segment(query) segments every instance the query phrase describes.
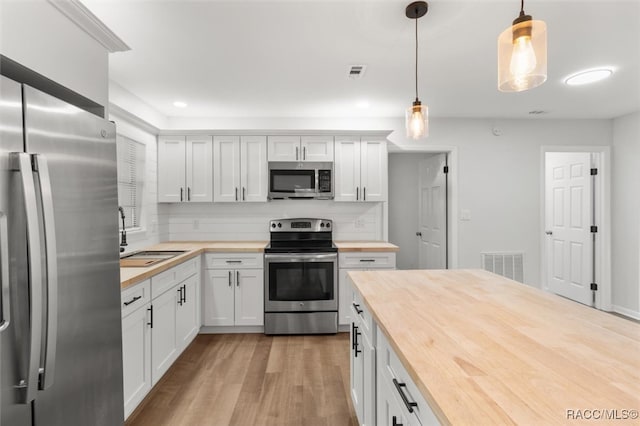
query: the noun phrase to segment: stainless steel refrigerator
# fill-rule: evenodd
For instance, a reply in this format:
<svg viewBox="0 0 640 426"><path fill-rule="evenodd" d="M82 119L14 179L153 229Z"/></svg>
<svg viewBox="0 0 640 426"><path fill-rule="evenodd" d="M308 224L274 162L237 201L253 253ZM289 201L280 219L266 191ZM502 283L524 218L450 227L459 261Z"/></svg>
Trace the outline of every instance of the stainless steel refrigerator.
<svg viewBox="0 0 640 426"><path fill-rule="evenodd" d="M107 121L32 88L0 76L0 275L2 280L0 342L0 422L2 426L89 425L117 425L123 422L122 356L119 269L115 126Z"/></svg>

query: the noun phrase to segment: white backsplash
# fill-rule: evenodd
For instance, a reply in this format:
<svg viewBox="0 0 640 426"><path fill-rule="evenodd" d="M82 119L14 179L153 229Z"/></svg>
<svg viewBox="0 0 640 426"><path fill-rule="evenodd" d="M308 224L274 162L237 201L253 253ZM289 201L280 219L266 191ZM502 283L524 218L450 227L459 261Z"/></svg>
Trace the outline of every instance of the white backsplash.
<svg viewBox="0 0 640 426"><path fill-rule="evenodd" d="M189 203L161 205L159 211L162 228L160 233L162 240L179 241L185 240L212 241L231 241L269 240L269 223L270 219L305 217L331 219L334 223L334 240L383 240L383 203L351 203L315 200L277 200L264 203Z"/></svg>

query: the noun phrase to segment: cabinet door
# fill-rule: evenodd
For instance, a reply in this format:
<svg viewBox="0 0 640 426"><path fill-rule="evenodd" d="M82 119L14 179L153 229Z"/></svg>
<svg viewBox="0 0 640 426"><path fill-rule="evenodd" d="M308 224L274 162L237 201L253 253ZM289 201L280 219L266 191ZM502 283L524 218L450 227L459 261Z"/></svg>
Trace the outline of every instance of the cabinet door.
<svg viewBox="0 0 640 426"><path fill-rule="evenodd" d="M351 306L352 298L351 285L348 279L347 273L352 270L348 269L339 269L339 279L338 283L339 289L339 305L338 309L339 313L339 325L347 325L351 323Z"/></svg>
<svg viewBox="0 0 640 426"><path fill-rule="evenodd" d="M176 333L176 317L178 302L177 285L152 301L153 314L151 338L152 376L152 382L154 386L175 360L178 355L178 351Z"/></svg>
<svg viewBox="0 0 640 426"><path fill-rule="evenodd" d="M213 141L214 153L214 202L235 202L241 200L240 187L240 140L238 136L215 136Z"/></svg>
<svg viewBox="0 0 640 426"><path fill-rule="evenodd" d="M377 424L381 425L385 425L401 424L405 426L409 426L404 416L402 407L394 395L395 389L392 389L393 384L386 380L380 379L377 383L376 412L377 412Z"/></svg>
<svg viewBox="0 0 640 426"><path fill-rule="evenodd" d="M179 136L161 136L158 141L158 164L157 169L158 191L158 202L180 202L185 200L185 158L186 154L185 137Z"/></svg>
<svg viewBox="0 0 640 426"><path fill-rule="evenodd" d="M151 380L151 336L149 322L148 304L134 311L122 320L123 380L125 418L129 416L150 390L152 385Z"/></svg>
<svg viewBox="0 0 640 426"><path fill-rule="evenodd" d="M235 272L232 270L206 270L204 275L203 302L202 306L203 318L203 324L207 326L227 326L234 325L234 294Z"/></svg>
<svg viewBox="0 0 640 426"><path fill-rule="evenodd" d="M213 201L213 169L212 140L210 136L189 136L186 140L186 201L195 202L209 202Z"/></svg>
<svg viewBox="0 0 640 426"><path fill-rule="evenodd" d="M362 334L358 327L359 325L357 321L351 323L350 334L350 345L351 349L350 354L350 370L351 374L350 381L351 394L352 402L360 425L364 424L364 397L363 393L364 389L364 359L361 352L362 348ZM355 346L356 338L359 344Z"/></svg>
<svg viewBox="0 0 640 426"><path fill-rule="evenodd" d="M254 202L266 202L268 190L267 149L266 137L262 136L243 136L241 139L241 164L240 168L241 172L241 193L243 201Z"/></svg>
<svg viewBox="0 0 640 426"><path fill-rule="evenodd" d="M301 159L304 161L318 161L327 162L334 161L334 138L331 136L302 136L301 141Z"/></svg>
<svg viewBox="0 0 640 426"><path fill-rule="evenodd" d="M356 201L360 200L360 145L359 138L336 138L335 149L335 166L334 175L335 201Z"/></svg>
<svg viewBox="0 0 640 426"><path fill-rule="evenodd" d="M235 325L264 325L264 282L263 269L247 269L245 270L235 270L236 283L235 288Z"/></svg>
<svg viewBox="0 0 640 426"><path fill-rule="evenodd" d="M388 179L387 166L387 147L385 141L361 141L361 168L360 172L361 180L361 192L360 200L373 202L378 201L386 201L387 197L387 183Z"/></svg>
<svg viewBox="0 0 640 426"><path fill-rule="evenodd" d="M198 333L200 326L199 303L199 275L198 274L188 278L177 287L182 289L182 302L178 304L176 330L179 350L181 351L186 348L193 339Z"/></svg>
<svg viewBox="0 0 640 426"><path fill-rule="evenodd" d="M301 161L300 142L300 136L268 136L268 161Z"/></svg>

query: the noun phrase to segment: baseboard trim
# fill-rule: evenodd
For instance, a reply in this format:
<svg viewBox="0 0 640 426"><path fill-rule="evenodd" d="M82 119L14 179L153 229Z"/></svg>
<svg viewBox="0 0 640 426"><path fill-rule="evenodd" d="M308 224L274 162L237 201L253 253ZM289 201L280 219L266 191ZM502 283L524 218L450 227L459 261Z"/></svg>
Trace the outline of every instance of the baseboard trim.
<svg viewBox="0 0 640 426"><path fill-rule="evenodd" d="M199 334L227 334L250 333L264 333L264 326L202 326L200 330Z"/></svg>
<svg viewBox="0 0 640 426"><path fill-rule="evenodd" d="M625 316L638 320L640 320L640 312L635 311L630 309L615 305L612 305L611 308L612 311Z"/></svg>

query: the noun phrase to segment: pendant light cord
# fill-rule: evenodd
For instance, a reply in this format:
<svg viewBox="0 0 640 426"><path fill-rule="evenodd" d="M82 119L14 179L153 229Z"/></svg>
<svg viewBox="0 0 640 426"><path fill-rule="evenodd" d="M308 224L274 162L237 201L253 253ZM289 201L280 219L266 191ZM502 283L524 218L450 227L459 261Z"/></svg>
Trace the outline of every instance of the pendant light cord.
<svg viewBox="0 0 640 426"><path fill-rule="evenodd" d="M415 86L416 96L416 100L417 102L419 98L418 95L418 20L416 17L415 22Z"/></svg>

